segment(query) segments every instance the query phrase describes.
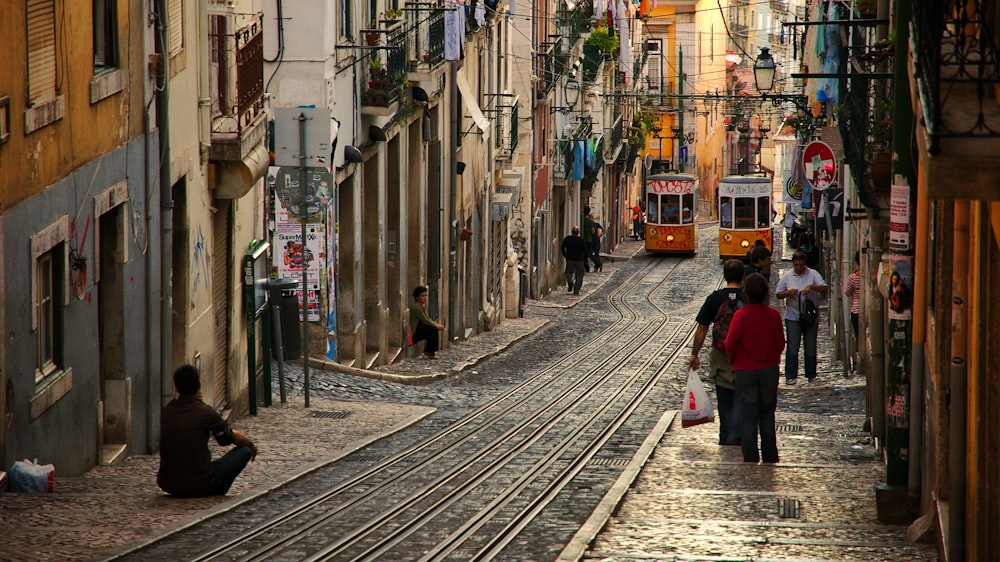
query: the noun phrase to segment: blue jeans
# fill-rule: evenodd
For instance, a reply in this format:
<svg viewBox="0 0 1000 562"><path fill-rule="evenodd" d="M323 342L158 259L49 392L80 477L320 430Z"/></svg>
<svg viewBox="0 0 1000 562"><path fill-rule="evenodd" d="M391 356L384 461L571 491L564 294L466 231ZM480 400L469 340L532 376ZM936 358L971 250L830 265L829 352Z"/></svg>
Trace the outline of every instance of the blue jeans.
<svg viewBox="0 0 1000 562"><path fill-rule="evenodd" d="M758 462L762 458L765 463L778 463L778 452L776 442L775 414L777 401L779 374L778 365L754 371L735 371L737 397L741 416L742 449L744 462ZM758 452L758 431L760 440L760 447Z"/></svg>
<svg viewBox="0 0 1000 562"><path fill-rule="evenodd" d="M808 327L803 330L799 322L785 319L786 335L785 378L789 380L796 379L798 369L800 340L803 340L805 377L810 381L817 376L817 345L818 323Z"/></svg>
<svg viewBox="0 0 1000 562"><path fill-rule="evenodd" d="M210 481L212 490L211 495L226 495L236 478L249 462L252 456L252 452L250 448L245 446L237 446L229 451L219 459L212 461L212 475Z"/></svg>
<svg viewBox="0 0 1000 562"><path fill-rule="evenodd" d="M720 425L719 440L719 445L740 445L742 437L741 430L741 424L739 403L736 390L727 388L720 385L716 384L717 409L718 408Z"/></svg>

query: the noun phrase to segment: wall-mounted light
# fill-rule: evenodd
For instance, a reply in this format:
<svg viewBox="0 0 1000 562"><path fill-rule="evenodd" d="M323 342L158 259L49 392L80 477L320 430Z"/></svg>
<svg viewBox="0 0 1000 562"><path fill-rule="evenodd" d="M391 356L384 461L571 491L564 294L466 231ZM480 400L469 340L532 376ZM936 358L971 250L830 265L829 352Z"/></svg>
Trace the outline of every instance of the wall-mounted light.
<svg viewBox="0 0 1000 562"><path fill-rule="evenodd" d="M387 136L382 128L374 125L369 125L369 138L374 141L379 142L383 142L387 140Z"/></svg>
<svg viewBox="0 0 1000 562"><path fill-rule="evenodd" d="M466 163L461 161L457 161L456 164L456 173L461 176L464 172L466 168Z"/></svg>
<svg viewBox="0 0 1000 562"><path fill-rule="evenodd" d="M769 48L761 48L758 56L753 66L754 77L756 89L760 92L768 92L773 88L776 66L774 60L769 51Z"/></svg>
<svg viewBox="0 0 1000 562"><path fill-rule="evenodd" d="M363 156L360 150L355 147L351 145L344 145L344 158L345 162L354 163L361 163L363 160Z"/></svg>

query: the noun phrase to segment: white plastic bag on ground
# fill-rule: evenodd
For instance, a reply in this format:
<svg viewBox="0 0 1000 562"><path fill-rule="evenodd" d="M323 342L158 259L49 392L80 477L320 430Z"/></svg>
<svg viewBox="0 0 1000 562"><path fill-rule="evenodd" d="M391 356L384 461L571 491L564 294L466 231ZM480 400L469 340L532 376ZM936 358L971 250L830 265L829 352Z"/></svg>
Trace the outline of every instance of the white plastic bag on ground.
<svg viewBox="0 0 1000 562"><path fill-rule="evenodd" d="M33 461L26 459L14 463L10 471L10 488L12 492L41 493L55 493L55 470L52 464L41 465L37 463L37 458Z"/></svg>
<svg viewBox="0 0 1000 562"><path fill-rule="evenodd" d="M683 401L682 418L682 427L690 427L706 423L714 422L714 412L713 405L696 371L694 370L689 370L687 386Z"/></svg>

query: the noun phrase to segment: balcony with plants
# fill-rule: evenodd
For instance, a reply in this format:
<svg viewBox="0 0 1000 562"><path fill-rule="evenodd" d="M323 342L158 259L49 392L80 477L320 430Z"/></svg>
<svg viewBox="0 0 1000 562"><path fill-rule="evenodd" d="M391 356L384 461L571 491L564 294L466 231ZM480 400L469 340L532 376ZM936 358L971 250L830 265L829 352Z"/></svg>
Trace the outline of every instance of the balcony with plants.
<svg viewBox="0 0 1000 562"><path fill-rule="evenodd" d="M611 33L607 25L603 23L598 23L594 27L583 48L583 82L594 83L598 78L601 68L605 61L617 61L619 50L619 39L617 35Z"/></svg>
<svg viewBox="0 0 1000 562"><path fill-rule="evenodd" d="M363 96L363 105L388 109L400 99L406 79L407 60L406 37L406 27L401 19L393 17L402 15L402 10L391 10L386 12L386 17L373 23L373 27L362 31L368 47L372 47L365 63L367 77L367 81Z"/></svg>
<svg viewBox="0 0 1000 562"><path fill-rule="evenodd" d="M408 34L407 49L408 71L413 72L429 71L440 67L444 61L444 42L445 30L444 21L445 9L443 0L407 2L404 11Z"/></svg>
<svg viewBox="0 0 1000 562"><path fill-rule="evenodd" d="M563 0L559 4L556 16L556 24L560 35L566 39L571 51L584 34L590 31L592 23L591 19L593 15L593 0L582 0L578 2L571 2Z"/></svg>

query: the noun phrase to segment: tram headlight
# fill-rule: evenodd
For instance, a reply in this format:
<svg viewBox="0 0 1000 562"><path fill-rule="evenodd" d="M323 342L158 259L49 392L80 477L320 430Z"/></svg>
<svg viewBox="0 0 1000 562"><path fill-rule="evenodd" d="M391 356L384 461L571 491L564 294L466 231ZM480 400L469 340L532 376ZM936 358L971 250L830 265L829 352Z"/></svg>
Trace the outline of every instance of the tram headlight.
<svg viewBox="0 0 1000 562"><path fill-rule="evenodd" d="M750 243L749 240L745 239L742 239L740 243L740 246L743 248L748 248L750 247Z"/></svg>
<svg viewBox="0 0 1000 562"><path fill-rule="evenodd" d="M666 236L666 240L669 242L673 242L675 238L673 234L669 234Z"/></svg>

